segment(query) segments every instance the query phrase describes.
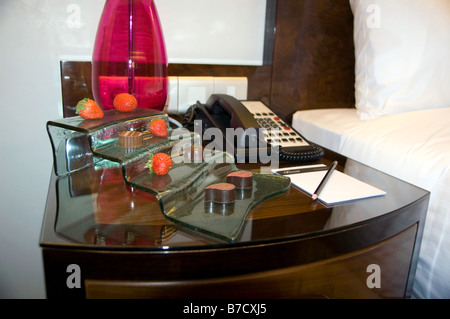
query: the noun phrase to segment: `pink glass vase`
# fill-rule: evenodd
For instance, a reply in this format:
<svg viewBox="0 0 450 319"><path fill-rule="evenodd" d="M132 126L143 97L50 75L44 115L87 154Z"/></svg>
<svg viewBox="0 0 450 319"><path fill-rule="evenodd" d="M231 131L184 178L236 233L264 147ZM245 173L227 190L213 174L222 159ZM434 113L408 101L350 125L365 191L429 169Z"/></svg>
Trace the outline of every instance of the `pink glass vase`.
<svg viewBox="0 0 450 319"><path fill-rule="evenodd" d="M100 19L95 41L92 60L92 88L94 100L105 110L114 108L113 103L114 97L120 93L130 93L136 97L139 108L162 110L166 103L168 92L168 65L163 34L156 8L153 0L107 0Z"/></svg>

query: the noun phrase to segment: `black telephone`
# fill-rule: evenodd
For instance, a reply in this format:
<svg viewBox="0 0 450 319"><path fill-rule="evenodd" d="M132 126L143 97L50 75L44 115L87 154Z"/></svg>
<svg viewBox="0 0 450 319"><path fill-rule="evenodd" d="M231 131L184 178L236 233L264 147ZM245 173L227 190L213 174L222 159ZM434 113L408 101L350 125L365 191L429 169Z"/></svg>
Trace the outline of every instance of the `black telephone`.
<svg viewBox="0 0 450 319"><path fill-rule="evenodd" d="M260 148L264 148L269 155L274 151L278 153L280 160L303 162L311 162L320 159L324 154L323 150L319 147L310 143L281 119L261 101L240 101L230 95L220 94L212 94L204 105L198 101L187 110L183 120L183 126L191 130L195 129L194 125L202 125L201 130L205 131L209 128L218 128L223 134L223 144L234 150L234 155L248 157L255 154L260 154ZM228 134L231 128L235 132L232 135Z"/></svg>

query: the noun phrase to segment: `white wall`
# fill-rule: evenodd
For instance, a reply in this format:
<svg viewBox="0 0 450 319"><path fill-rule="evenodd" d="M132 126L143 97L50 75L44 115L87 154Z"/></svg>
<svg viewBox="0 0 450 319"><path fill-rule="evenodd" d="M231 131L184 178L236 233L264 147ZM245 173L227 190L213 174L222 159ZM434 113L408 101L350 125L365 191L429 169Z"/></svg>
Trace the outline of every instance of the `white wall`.
<svg viewBox="0 0 450 319"><path fill-rule="evenodd" d="M90 59L98 21L105 0L0 0L0 38L2 42L0 52L0 143L1 149L0 166L0 298L45 298L44 279L39 239L52 164L51 146L46 130L46 124L48 120L60 118L62 113L59 61L65 58Z"/></svg>
<svg viewBox="0 0 450 319"><path fill-rule="evenodd" d="M262 65L264 47L266 0L225 0L221 1L213 0L155 0L159 14L165 38L169 62L176 63L232 64L255 65Z"/></svg>
<svg viewBox="0 0 450 319"><path fill-rule="evenodd" d="M79 55L90 51L94 40L86 27L97 23L104 1L85 0L76 2L85 8L88 3L91 10L86 10L82 15L81 28L70 29L66 21L70 13L66 12L67 7L75 1L49 0L0 0L0 37L3 43L0 52L0 97L1 127L0 142L2 153L0 157L1 170L0 177L0 298L45 298L43 271L39 239L52 164L51 147L46 130L46 121L62 117L59 60L61 55Z"/></svg>

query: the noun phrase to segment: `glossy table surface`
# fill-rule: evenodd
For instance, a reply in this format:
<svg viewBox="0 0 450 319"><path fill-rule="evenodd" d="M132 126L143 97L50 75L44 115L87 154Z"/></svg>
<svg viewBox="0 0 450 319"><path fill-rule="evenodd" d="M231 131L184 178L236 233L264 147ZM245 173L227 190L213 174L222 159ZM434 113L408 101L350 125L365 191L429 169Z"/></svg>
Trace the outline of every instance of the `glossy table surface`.
<svg viewBox="0 0 450 319"><path fill-rule="evenodd" d="M145 191L134 189L126 184L119 168L96 168L92 166L66 176L58 177L52 171L50 182L46 208L40 243L42 247L54 247L63 246L81 249L112 250L162 250L205 249L226 246L258 245L264 243L287 241L304 237L311 237L350 228L405 208L429 195L426 191L353 161L347 162L344 172L387 192L387 195L327 206L318 201L314 201L305 193L291 185L288 191L265 200L252 209L247 216L237 241L230 243L198 233L175 224L165 218L155 197ZM261 172L256 164L239 164L239 168ZM298 165L294 163L283 163L283 167Z"/></svg>

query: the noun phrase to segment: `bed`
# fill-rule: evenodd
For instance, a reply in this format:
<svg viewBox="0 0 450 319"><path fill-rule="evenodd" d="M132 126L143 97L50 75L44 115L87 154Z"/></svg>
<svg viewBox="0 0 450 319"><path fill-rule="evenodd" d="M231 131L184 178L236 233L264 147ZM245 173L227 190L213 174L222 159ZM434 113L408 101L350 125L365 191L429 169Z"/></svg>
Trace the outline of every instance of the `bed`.
<svg viewBox="0 0 450 319"><path fill-rule="evenodd" d="M427 190L431 193L412 297L417 298L450 298L450 5L449 0L349 0L354 17L355 73L355 108L331 108L300 110L293 114L291 125L310 141L347 158L346 170L357 169L358 163L363 163Z"/></svg>

